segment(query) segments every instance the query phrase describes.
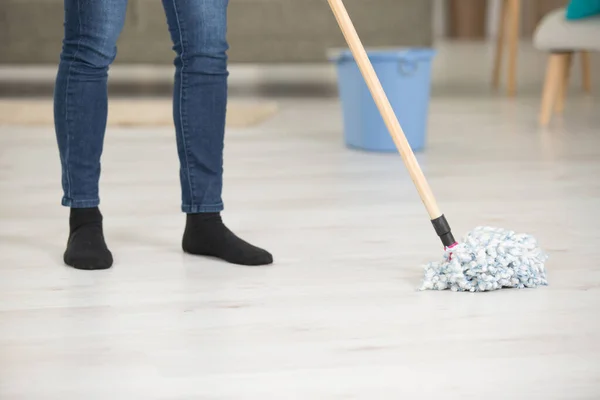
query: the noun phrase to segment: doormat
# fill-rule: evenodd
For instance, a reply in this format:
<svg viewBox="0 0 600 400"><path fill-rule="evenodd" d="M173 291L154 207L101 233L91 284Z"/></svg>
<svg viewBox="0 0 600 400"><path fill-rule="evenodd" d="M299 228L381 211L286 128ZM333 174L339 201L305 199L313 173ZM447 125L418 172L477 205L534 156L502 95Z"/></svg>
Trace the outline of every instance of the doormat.
<svg viewBox="0 0 600 400"><path fill-rule="evenodd" d="M131 99L119 98L109 100L108 118L107 125L115 127L173 126L172 99ZM43 126L54 126L53 103L51 99L19 99L0 99L0 125ZM261 124L277 113L278 109L277 103L268 101L246 101L237 100L228 102L226 124L228 128L247 128Z"/></svg>

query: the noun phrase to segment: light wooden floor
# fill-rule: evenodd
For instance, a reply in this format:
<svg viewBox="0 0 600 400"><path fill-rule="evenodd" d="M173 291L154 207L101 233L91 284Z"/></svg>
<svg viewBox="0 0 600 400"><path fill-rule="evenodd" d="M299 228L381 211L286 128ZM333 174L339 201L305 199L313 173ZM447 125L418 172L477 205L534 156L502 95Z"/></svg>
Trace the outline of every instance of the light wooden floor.
<svg viewBox="0 0 600 400"><path fill-rule="evenodd" d="M282 100L279 115L258 128L229 131L226 149L226 221L238 234L274 252L276 264L266 268L244 268L184 255L179 250L183 221L180 210L174 135L169 129L109 130L103 168L102 193L108 243L115 254L116 266L107 272L81 272L63 267L60 259L66 237L67 211L59 206L59 167L53 129L0 127L0 400L133 399L594 399L600 398L600 219L600 115L597 105L579 98L568 101L564 123L559 118L547 132L536 128L538 99L512 101L502 98L434 98L431 110L429 150L418 157L457 235L480 224L495 225L535 234L551 257L547 266L551 285L547 288L479 294L416 291L421 277L420 264L441 258L439 244L398 156L356 153L342 148L338 104L332 100Z"/></svg>

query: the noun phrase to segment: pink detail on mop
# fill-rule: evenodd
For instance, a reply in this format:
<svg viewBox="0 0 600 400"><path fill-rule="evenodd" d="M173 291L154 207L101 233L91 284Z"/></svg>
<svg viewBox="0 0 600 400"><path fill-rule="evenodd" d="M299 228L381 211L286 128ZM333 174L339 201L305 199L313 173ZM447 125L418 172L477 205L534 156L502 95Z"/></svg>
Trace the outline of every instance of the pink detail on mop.
<svg viewBox="0 0 600 400"><path fill-rule="evenodd" d="M454 248L458 245L458 242L455 242L455 243L451 245L446 247L445 250L448 251L452 250ZM450 252L449 256L449 260L452 260L452 252Z"/></svg>

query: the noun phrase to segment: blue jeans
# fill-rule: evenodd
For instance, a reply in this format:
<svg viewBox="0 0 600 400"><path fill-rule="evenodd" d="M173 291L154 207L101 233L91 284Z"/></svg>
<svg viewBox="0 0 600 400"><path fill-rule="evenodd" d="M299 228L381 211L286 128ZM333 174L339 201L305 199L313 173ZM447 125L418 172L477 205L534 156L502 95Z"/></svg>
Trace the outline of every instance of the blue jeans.
<svg viewBox="0 0 600 400"><path fill-rule="evenodd" d="M222 193L223 155L225 120L227 97L227 56L228 44L226 38L228 0L162 0L175 53L175 81L173 97L173 114L180 167L180 179L182 198L182 211L187 213L218 212L223 209ZM62 168L63 205L74 208L96 207L100 202L98 189L101 167L101 160L107 117L107 87L108 69L116 56L116 43L125 22L127 0L64 0L65 18L63 44L55 87L54 104L55 127Z"/></svg>

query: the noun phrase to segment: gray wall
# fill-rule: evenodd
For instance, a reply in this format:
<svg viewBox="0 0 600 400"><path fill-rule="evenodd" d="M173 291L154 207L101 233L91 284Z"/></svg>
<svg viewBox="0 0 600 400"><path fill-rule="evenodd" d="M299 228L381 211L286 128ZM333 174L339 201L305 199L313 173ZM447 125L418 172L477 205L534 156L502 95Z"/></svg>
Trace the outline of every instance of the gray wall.
<svg viewBox="0 0 600 400"><path fill-rule="evenodd" d="M344 46L344 41L326 0L230 0L228 37L231 48L229 54L231 62L277 63L286 62L325 62L327 49ZM56 63L61 46L63 13L62 0L0 0L0 63L11 64ZM346 0L345 3L365 46L430 46L432 42L432 0ZM117 63L172 63L173 54L163 11L160 0L129 0L129 7L125 29L119 41Z"/></svg>

